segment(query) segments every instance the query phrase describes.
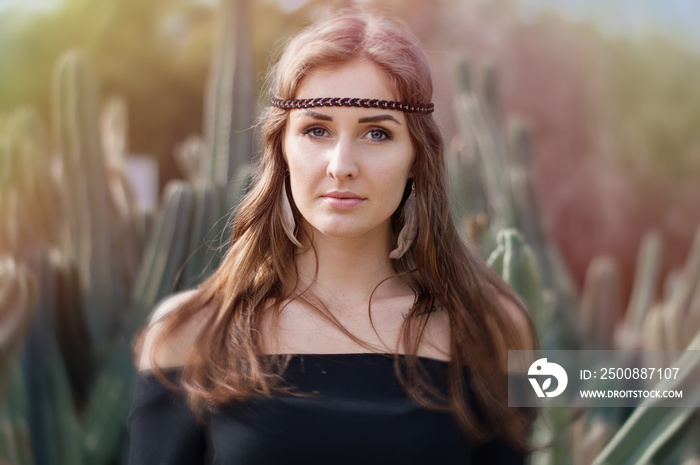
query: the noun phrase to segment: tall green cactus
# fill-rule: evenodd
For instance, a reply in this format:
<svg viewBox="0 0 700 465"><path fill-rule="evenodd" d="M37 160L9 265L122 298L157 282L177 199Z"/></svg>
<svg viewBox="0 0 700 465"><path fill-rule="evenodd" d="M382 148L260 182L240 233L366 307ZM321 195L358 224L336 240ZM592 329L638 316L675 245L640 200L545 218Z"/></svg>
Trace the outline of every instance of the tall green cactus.
<svg viewBox="0 0 700 465"><path fill-rule="evenodd" d="M253 121L253 94L252 57L250 35L250 18L251 0L223 0L221 7L223 22L209 77L205 107L204 139L211 154L209 158L209 181L216 185L226 185L234 176L239 167L247 163L252 155L252 139L250 131Z"/></svg>
<svg viewBox="0 0 700 465"><path fill-rule="evenodd" d="M539 268L533 252L520 233L512 229L499 230L496 240L497 246L488 259L488 263L524 300L530 310L536 328L540 334L542 347L546 349L556 348L557 342L567 336L554 333L566 327L562 325L553 325L553 303L550 295L543 290ZM570 457L570 439L557 433L571 425L572 420L570 412L564 409L548 409L542 413L540 419L536 422L534 439L539 444L550 444L546 454L540 454L533 463L542 464L549 463L554 464L567 463Z"/></svg>
<svg viewBox="0 0 700 465"><path fill-rule="evenodd" d="M652 306L659 283L662 252L662 244L660 234L655 231L648 231L644 237L637 258L633 289L623 323L618 330L616 338L618 347L623 348L642 348L642 328L648 312Z"/></svg>
<svg viewBox="0 0 700 465"><path fill-rule="evenodd" d="M128 118L127 105L123 98L113 97L103 107L100 120L101 126L101 136L108 174L109 188L112 207L111 213L116 220L114 224L118 229L114 231L115 242L121 245L118 256L120 260L118 269L122 270L122 274L126 284L126 288L131 288L137 271L145 242L147 217L152 213L141 208L138 204L137 199L126 173L126 161L128 146Z"/></svg>
<svg viewBox="0 0 700 465"><path fill-rule="evenodd" d="M0 403L0 463L5 463L23 465L31 465L35 463L33 457L27 421L28 401L20 366L16 363L13 375L4 379L11 383L7 395Z"/></svg>
<svg viewBox="0 0 700 465"><path fill-rule="evenodd" d="M118 243L115 233L120 227L112 213L113 209L99 127L98 98L97 84L90 68L81 55L72 51L61 58L54 74L53 106L55 131L60 146L70 207L69 223L70 237L70 252L75 255L85 299L85 307L89 330L100 358L104 357L119 330L123 315L128 306L128 293L122 270L113 265L120 263L119 255L125 253L119 249L127 245Z"/></svg>
<svg viewBox="0 0 700 465"><path fill-rule="evenodd" d="M0 403L2 403L11 380L16 354L22 341L30 320L37 291L36 285L32 276L26 268L10 257L1 257L0 262Z"/></svg>
<svg viewBox="0 0 700 465"><path fill-rule="evenodd" d="M698 228L679 283L677 292L673 293L666 307L668 325L667 326L667 338L673 342L673 346L668 348L672 350L681 350L685 348L700 330L700 228Z"/></svg>
<svg viewBox="0 0 700 465"><path fill-rule="evenodd" d="M496 240L497 246L488 259L488 263L526 302L535 319L536 325L544 309L543 291L539 268L532 249L526 244L522 236L517 230L512 229L500 230Z"/></svg>
<svg viewBox="0 0 700 465"><path fill-rule="evenodd" d="M23 223L22 238L23 242L33 237L31 246L25 242L25 246L40 247L45 244L56 245L59 241L59 226L61 222L61 208L57 206L58 194L51 171L53 159L51 152L48 136L38 114L33 108L23 107L14 112L10 119L8 127L8 135L14 153L10 154L18 161L17 178L21 194L21 216L15 220Z"/></svg>
<svg viewBox="0 0 700 465"><path fill-rule="evenodd" d="M12 251L13 255L20 259L33 255L36 250L50 244L56 245L59 241L60 225L62 223L60 194L57 190L54 177L51 172L52 159L47 135L36 111L28 107L22 107L11 114L7 119L0 137L0 213L5 220L0 227L0 250Z"/></svg>
<svg viewBox="0 0 700 465"><path fill-rule="evenodd" d="M32 400L28 404L27 417L35 463L42 465L47 464L82 463L78 439L80 434L79 425L69 381L59 349L54 330L56 314L55 310L57 287L54 258L49 254L39 257L36 265L38 286L41 290L36 303L30 328L26 338L22 358L22 371L27 397Z"/></svg>
<svg viewBox="0 0 700 465"><path fill-rule="evenodd" d="M17 355L32 316L39 289L37 288L35 280L26 267L9 257L2 257L0 261L0 463L6 463L26 465L33 463L27 421L28 405L25 388L17 359Z"/></svg>
<svg viewBox="0 0 700 465"><path fill-rule="evenodd" d="M621 275L618 265L612 257L601 256L595 258L588 267L581 302L580 320L583 331L584 348L594 350L612 350L614 346L614 333L615 329L623 317L622 308L621 283Z"/></svg>
<svg viewBox="0 0 700 465"><path fill-rule="evenodd" d="M455 102L455 111L460 130L466 140L473 140L475 149L479 156L483 170L485 191L488 199L491 211L488 212L492 219L491 223L494 230L498 230L513 225L513 208L509 185L505 175L507 161L504 156L503 142L498 128L493 125L493 119L470 86L472 80L467 62L457 57L453 63L454 68L455 80L458 86Z"/></svg>

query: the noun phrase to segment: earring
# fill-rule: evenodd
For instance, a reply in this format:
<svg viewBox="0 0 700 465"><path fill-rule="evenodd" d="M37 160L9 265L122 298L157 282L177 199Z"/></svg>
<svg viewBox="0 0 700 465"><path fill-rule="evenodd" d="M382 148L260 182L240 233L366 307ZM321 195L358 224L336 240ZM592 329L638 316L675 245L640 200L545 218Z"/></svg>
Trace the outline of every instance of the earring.
<svg viewBox="0 0 700 465"><path fill-rule="evenodd" d="M298 247L302 247L301 243L297 239L294 234L296 225L291 206L287 193L286 180L282 186L281 195L282 219L282 224L284 232L293 244Z"/></svg>
<svg viewBox="0 0 700 465"><path fill-rule="evenodd" d="M416 192L415 181L412 181L412 185L411 192L406 200L402 209L402 213L404 224L398 235L397 243L397 247L390 253L389 257L393 259L398 259L406 253L415 239L417 233L418 223L416 199Z"/></svg>

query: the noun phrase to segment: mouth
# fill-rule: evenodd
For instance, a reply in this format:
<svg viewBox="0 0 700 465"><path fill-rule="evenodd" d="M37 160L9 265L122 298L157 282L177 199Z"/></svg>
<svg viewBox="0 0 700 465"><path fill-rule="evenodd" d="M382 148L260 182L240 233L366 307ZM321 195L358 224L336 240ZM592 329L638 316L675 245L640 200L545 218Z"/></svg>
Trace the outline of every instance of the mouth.
<svg viewBox="0 0 700 465"><path fill-rule="evenodd" d="M324 198L328 197L332 198L343 199L357 199L364 200L364 198L352 192L333 191L323 195Z"/></svg>
<svg viewBox="0 0 700 465"><path fill-rule="evenodd" d="M338 209L345 210L353 208L360 204L366 199L352 192L345 192L333 191L335 192L330 192L321 196L324 201L333 208Z"/></svg>

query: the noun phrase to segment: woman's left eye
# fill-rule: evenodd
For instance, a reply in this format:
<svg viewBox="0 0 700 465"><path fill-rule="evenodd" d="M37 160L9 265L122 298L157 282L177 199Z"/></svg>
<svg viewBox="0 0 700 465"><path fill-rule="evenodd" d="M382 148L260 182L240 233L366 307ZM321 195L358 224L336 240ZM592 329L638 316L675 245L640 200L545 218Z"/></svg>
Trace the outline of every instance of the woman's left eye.
<svg viewBox="0 0 700 465"><path fill-rule="evenodd" d="M373 141L377 141L390 140L392 139L391 133L384 129L376 128L369 131L366 135L366 137Z"/></svg>

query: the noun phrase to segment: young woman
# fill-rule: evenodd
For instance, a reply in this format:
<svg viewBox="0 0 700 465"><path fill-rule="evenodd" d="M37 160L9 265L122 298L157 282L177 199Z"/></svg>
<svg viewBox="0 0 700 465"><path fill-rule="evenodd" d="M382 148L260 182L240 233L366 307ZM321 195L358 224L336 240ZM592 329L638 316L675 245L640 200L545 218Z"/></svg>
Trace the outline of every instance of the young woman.
<svg viewBox="0 0 700 465"><path fill-rule="evenodd" d="M246 464L291 463L317 464L361 463L521 463L525 456L528 418L506 404L506 350L532 348L531 323L515 294L460 239L451 214L441 135L432 116L432 83L426 58L412 35L391 20L346 11L313 26L291 40L272 73L272 101L264 116L264 141L257 179L236 214L229 251L219 269L197 289L173 296L159 306L141 341L139 376L129 422L131 464L227 463Z"/></svg>

